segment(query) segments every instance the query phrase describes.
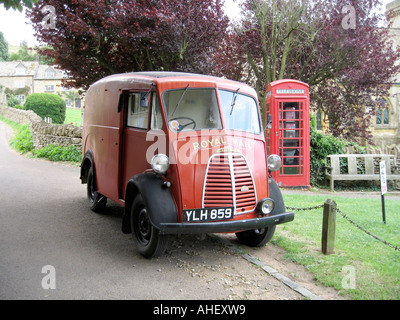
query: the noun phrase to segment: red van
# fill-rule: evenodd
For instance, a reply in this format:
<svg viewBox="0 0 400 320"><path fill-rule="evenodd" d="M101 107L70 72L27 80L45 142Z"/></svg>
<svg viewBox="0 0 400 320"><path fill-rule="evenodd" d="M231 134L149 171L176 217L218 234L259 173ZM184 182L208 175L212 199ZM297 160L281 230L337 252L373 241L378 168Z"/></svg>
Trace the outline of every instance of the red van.
<svg viewBox="0 0 400 320"><path fill-rule="evenodd" d="M108 198L124 207L122 229L123 233L132 233L138 250L142 255L149 258L161 255L167 247L168 234L235 233L241 243L251 246L262 246L272 238L276 225L294 220L294 212L286 212L280 189L268 173L281 167L281 159L276 155L265 156L266 146L256 92L249 86L238 82L197 74L171 72L136 72L109 76L93 84L88 90L84 110L82 146L81 182L87 184L87 195L90 207L95 212L103 210Z"/></svg>

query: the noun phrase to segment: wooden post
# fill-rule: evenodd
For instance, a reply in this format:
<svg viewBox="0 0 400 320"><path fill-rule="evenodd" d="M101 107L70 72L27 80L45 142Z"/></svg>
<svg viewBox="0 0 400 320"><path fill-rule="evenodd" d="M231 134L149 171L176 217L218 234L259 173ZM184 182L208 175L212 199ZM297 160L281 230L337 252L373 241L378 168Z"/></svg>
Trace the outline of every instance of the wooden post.
<svg viewBox="0 0 400 320"><path fill-rule="evenodd" d="M322 253L326 255L334 253L335 231L336 227L336 210L337 206L335 201L328 199L324 204L323 220L322 227Z"/></svg>

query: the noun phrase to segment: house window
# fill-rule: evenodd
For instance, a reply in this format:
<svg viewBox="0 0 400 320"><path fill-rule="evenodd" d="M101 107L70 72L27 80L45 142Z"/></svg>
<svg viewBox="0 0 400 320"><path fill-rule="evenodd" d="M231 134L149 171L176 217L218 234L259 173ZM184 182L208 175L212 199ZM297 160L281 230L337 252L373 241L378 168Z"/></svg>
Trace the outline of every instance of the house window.
<svg viewBox="0 0 400 320"><path fill-rule="evenodd" d="M383 123L385 124L389 124L389 112L388 108L385 108L383 112Z"/></svg>
<svg viewBox="0 0 400 320"><path fill-rule="evenodd" d="M55 71L52 69L50 68L46 70L45 73L45 78L48 79L54 79L55 77Z"/></svg>
<svg viewBox="0 0 400 320"><path fill-rule="evenodd" d="M382 124L382 112L381 108L379 108L376 113L376 124L378 125Z"/></svg>
<svg viewBox="0 0 400 320"><path fill-rule="evenodd" d="M22 66L18 66L16 69L15 75L26 75L26 68Z"/></svg>
<svg viewBox="0 0 400 320"><path fill-rule="evenodd" d="M54 92L54 85L45 85L45 92Z"/></svg>
<svg viewBox="0 0 400 320"><path fill-rule="evenodd" d="M23 80L16 80L14 83L15 88L17 89L24 88L25 86L25 81Z"/></svg>
<svg viewBox="0 0 400 320"><path fill-rule="evenodd" d="M25 95L16 95L15 97L19 100L19 104L22 105L25 103Z"/></svg>
<svg viewBox="0 0 400 320"><path fill-rule="evenodd" d="M378 125L385 124L389 124L389 109L386 107L385 109L379 108L376 113L376 124Z"/></svg>

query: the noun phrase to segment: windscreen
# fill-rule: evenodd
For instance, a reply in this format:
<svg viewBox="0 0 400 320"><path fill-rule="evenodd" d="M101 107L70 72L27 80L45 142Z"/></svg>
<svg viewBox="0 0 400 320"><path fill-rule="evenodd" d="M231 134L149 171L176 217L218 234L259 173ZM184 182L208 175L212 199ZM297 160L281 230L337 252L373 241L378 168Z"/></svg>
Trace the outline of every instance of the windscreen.
<svg viewBox="0 0 400 320"><path fill-rule="evenodd" d="M215 89L211 88L203 88L199 89L195 88L189 88L189 86L185 88L177 90L170 90L163 93L163 101L168 122L170 129L177 131L197 130L208 129L222 129L222 127L217 98Z"/></svg>
<svg viewBox="0 0 400 320"><path fill-rule="evenodd" d="M242 94L238 91L219 90L219 94L221 103L221 107L225 124L225 128L228 129L249 132L249 133L260 134L261 132L261 128L259 118L257 103L255 99L249 96Z"/></svg>

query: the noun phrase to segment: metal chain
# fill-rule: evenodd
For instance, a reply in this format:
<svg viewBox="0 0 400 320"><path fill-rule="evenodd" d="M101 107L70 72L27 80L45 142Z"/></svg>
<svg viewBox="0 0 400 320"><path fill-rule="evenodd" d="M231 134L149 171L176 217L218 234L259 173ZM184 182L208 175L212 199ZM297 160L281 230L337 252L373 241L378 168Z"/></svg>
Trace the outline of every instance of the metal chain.
<svg viewBox="0 0 400 320"><path fill-rule="evenodd" d="M338 208L336 208L337 213L338 213L346 220L361 230L375 239L392 248L396 250L396 251L400 251L400 247L392 244L374 235L370 232L355 222L351 219ZM301 211L305 211L319 209L324 207L324 204L312 207L296 208L298 207L288 207L287 205L286 209L290 210Z"/></svg>
<svg viewBox="0 0 400 320"><path fill-rule="evenodd" d="M355 222L337 208L336 209L336 210L342 217L355 226L359 229L361 230L375 239L392 248L396 250L396 251L400 251L400 247L392 244L374 235L370 232Z"/></svg>
<svg viewBox="0 0 400 320"><path fill-rule="evenodd" d="M298 211L305 211L319 209L324 207L324 204L320 205L313 207L298 208L294 207L286 207L286 209Z"/></svg>

